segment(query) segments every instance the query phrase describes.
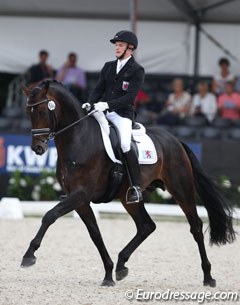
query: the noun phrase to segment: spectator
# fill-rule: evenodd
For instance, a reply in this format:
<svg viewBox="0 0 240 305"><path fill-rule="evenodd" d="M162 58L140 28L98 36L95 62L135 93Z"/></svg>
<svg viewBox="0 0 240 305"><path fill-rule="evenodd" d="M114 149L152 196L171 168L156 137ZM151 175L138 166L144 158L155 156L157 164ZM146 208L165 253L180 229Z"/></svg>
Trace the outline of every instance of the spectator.
<svg viewBox="0 0 240 305"><path fill-rule="evenodd" d="M68 58L66 62L58 71L56 77L57 80L62 82L72 93L75 97L76 96L79 100L83 98L84 91L86 88L86 77L85 73L81 68L77 67L77 57L76 53L71 52L70 54L69 52Z"/></svg>
<svg viewBox="0 0 240 305"><path fill-rule="evenodd" d="M235 87L235 92L236 90L239 94L240 92L240 76L237 76L236 78Z"/></svg>
<svg viewBox="0 0 240 305"><path fill-rule="evenodd" d="M194 116L204 116L210 123L213 120L217 112L217 102L216 98L214 94L209 92L208 83L204 81L200 81L197 87L198 93L197 93L193 96L193 100L191 108L191 114Z"/></svg>
<svg viewBox="0 0 240 305"><path fill-rule="evenodd" d="M223 93L224 93L224 87L225 83L231 81L231 82L235 82L235 76L229 71L230 64L229 60L226 58L221 58L218 63L220 68L220 72L213 77L212 88L213 94L214 92L217 96Z"/></svg>
<svg viewBox="0 0 240 305"><path fill-rule="evenodd" d="M191 101L191 95L186 91L184 91L184 88L182 79L178 78L177 78L173 80L173 93L170 94L163 110L158 119L158 123L163 124L174 125L180 123L180 121L190 113Z"/></svg>
<svg viewBox="0 0 240 305"><path fill-rule="evenodd" d="M135 109L138 108L139 105L142 105L146 103L150 102L150 96L145 92L141 89L140 89L135 99L134 103L134 107Z"/></svg>
<svg viewBox="0 0 240 305"><path fill-rule="evenodd" d="M220 116L227 119L239 119L240 117L240 94L236 92L234 92L234 83L232 82L227 82L225 85L225 93L219 96L218 101L218 108Z"/></svg>
<svg viewBox="0 0 240 305"><path fill-rule="evenodd" d="M152 109L153 108L155 108L151 99L150 95L140 89L140 90L138 93L134 102L134 107L137 113L137 116L136 121L137 121L143 124L153 124L156 120L158 116L157 112Z"/></svg>
<svg viewBox="0 0 240 305"><path fill-rule="evenodd" d="M41 50L39 53L39 63L31 66L29 70L29 79L28 84L31 88L32 87L36 86L37 83L43 80L54 77L54 72L53 68L49 65L48 66L47 62L49 55L49 53L45 50Z"/></svg>

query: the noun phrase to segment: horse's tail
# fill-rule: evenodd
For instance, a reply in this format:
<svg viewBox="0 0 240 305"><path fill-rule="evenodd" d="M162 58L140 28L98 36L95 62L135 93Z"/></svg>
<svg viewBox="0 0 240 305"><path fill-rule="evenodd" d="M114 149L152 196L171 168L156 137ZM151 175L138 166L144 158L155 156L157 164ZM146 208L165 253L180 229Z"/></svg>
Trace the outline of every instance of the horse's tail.
<svg viewBox="0 0 240 305"><path fill-rule="evenodd" d="M235 239L235 232L232 225L232 208L228 204L226 200L222 194L219 188L204 171L201 166L199 161L191 150L186 144L181 142L190 160L192 166L196 190L206 209L207 210L210 224L210 243L219 245L233 242Z"/></svg>

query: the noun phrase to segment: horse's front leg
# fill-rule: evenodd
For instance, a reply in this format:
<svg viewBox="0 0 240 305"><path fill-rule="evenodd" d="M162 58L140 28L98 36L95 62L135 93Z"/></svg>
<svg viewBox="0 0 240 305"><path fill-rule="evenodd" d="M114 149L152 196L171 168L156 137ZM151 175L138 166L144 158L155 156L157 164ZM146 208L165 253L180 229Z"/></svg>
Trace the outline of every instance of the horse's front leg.
<svg viewBox="0 0 240 305"><path fill-rule="evenodd" d="M42 223L40 228L33 240L32 240L28 249L23 257L21 265L21 267L28 267L34 265L36 261L36 257L34 255L35 251L40 247L42 240L46 232L50 225L54 223L58 218L72 211L76 208L77 205L83 205L84 201L79 202L79 198L83 198L84 197L84 193L82 191L78 190L71 194L64 200L58 204L44 215L42 219Z"/></svg>
<svg viewBox="0 0 240 305"><path fill-rule="evenodd" d="M112 277L113 263L109 255L102 238L96 219L90 204L89 205L85 205L80 207L76 209L76 211L85 224L92 240L96 246L102 259L104 265L105 271L105 276L103 281L101 285L104 286L114 286L115 284Z"/></svg>

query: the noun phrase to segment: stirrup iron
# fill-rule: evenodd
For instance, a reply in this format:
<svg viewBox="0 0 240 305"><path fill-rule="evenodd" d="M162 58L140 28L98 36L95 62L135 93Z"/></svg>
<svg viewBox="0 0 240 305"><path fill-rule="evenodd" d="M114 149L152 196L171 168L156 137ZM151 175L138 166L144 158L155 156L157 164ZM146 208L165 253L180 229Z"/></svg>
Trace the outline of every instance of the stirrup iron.
<svg viewBox="0 0 240 305"><path fill-rule="evenodd" d="M127 204L131 204L138 203L143 200L141 188L138 186L130 186L127 191L126 194L126 202ZM132 195L131 193L132 191Z"/></svg>

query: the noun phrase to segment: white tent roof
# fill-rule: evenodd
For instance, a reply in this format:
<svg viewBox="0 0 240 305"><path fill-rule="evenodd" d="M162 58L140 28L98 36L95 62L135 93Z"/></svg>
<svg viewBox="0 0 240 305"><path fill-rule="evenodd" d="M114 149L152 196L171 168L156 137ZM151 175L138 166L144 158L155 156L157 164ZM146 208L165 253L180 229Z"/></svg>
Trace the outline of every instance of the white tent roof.
<svg viewBox="0 0 240 305"><path fill-rule="evenodd" d="M108 41L118 30L130 28L129 16L130 12L130 5L135 0L40 0L0 0L0 35L1 39L0 58L0 71L21 73L38 60L37 55L40 49L47 49L50 53L49 62L57 69L63 64L69 51L75 51L79 56L79 63L86 71L96 71L100 70L104 61L113 59L112 45ZM137 32L139 39L139 48L137 55L139 62L144 65L147 73L194 74L195 24L201 22L205 31L211 35L210 39L205 34L200 34L199 57L199 75L210 75L217 72L217 61L220 56L225 56L224 50L218 47L217 42L229 51L230 57L234 61L233 72L240 73L239 62L230 55L234 54L236 58L240 52L240 1L234 0L136 0L138 15ZM211 37L217 40L212 41Z"/></svg>
<svg viewBox="0 0 240 305"><path fill-rule="evenodd" d="M127 19L129 16L129 9L131 1L127 0L68 0L43 0L39 1L35 0L0 0L0 16L32 16L78 18L122 19ZM137 0L138 12L139 20L178 21L193 20L197 15L202 22L231 23L240 23L240 1L234 0Z"/></svg>

